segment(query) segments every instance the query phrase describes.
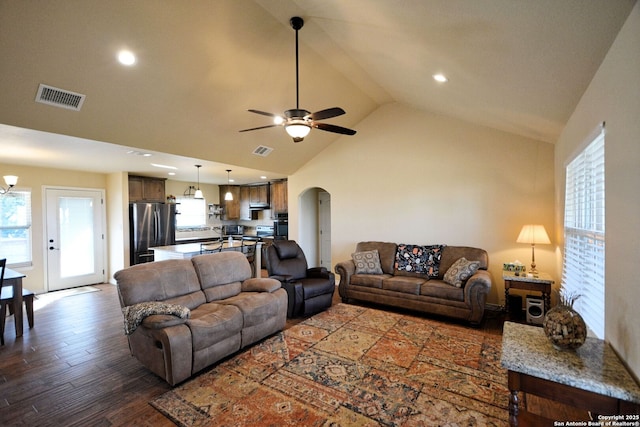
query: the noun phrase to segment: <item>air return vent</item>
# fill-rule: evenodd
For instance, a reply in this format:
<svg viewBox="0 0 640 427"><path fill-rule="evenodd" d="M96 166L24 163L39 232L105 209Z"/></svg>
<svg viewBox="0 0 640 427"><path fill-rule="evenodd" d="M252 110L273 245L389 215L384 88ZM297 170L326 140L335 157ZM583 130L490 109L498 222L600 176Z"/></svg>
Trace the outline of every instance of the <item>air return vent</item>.
<svg viewBox="0 0 640 427"><path fill-rule="evenodd" d="M36 97L36 102L58 107L79 111L81 108L86 96L84 95L57 88L41 84L40 83Z"/></svg>
<svg viewBox="0 0 640 427"><path fill-rule="evenodd" d="M265 146L259 145L253 152L253 154L264 157L268 156L273 150L273 148Z"/></svg>

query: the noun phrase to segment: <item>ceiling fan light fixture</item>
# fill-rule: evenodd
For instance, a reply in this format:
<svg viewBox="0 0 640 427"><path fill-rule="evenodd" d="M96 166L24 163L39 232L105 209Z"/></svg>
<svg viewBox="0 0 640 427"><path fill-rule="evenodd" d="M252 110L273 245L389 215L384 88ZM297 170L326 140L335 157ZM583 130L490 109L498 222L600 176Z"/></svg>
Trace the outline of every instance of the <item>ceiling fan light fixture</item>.
<svg viewBox="0 0 640 427"><path fill-rule="evenodd" d="M310 133L311 127L303 121L298 122L293 122L289 124L285 125L286 132L294 139L294 142L300 142Z"/></svg>

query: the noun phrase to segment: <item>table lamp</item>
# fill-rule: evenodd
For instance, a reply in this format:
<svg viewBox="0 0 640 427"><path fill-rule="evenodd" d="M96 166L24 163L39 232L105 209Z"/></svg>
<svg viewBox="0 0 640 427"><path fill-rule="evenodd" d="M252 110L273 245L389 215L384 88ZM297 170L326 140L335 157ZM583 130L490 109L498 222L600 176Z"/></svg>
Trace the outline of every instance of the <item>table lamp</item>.
<svg viewBox="0 0 640 427"><path fill-rule="evenodd" d="M532 250L532 260L530 273L534 275L538 274L535 261L535 244L549 244L551 243L547 233L543 225L527 224L529 225L524 225L517 239L517 243L527 243L531 244Z"/></svg>

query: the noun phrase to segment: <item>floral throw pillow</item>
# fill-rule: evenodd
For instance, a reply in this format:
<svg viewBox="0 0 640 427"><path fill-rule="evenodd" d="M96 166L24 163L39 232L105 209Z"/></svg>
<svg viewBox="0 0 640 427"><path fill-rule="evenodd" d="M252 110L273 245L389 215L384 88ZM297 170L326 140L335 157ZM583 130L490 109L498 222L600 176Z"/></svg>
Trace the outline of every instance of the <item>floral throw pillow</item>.
<svg viewBox="0 0 640 427"><path fill-rule="evenodd" d="M470 261L463 257L459 259L448 269L443 278L445 283L458 287L462 287L463 283L471 277L478 269L480 265L480 261Z"/></svg>
<svg viewBox="0 0 640 427"><path fill-rule="evenodd" d="M357 252L352 254L352 258L356 268L355 274L383 274L380 261L379 254L378 250L373 250L369 251Z"/></svg>
<svg viewBox="0 0 640 427"><path fill-rule="evenodd" d="M425 274L429 277L438 277L440 262L444 245L432 245L424 246L403 244L399 244L396 252L395 269L399 271L405 272Z"/></svg>

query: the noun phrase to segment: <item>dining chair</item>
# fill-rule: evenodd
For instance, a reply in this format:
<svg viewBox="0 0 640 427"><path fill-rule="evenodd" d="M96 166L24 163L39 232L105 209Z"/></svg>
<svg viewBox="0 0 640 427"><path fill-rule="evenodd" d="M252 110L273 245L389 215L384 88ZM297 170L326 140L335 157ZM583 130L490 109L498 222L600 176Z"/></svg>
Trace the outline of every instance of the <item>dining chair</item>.
<svg viewBox="0 0 640 427"><path fill-rule="evenodd" d="M13 286L8 285L4 287L4 278L6 266L6 259L0 259L0 345L4 345L4 333L7 314L7 308L8 306L10 315L13 315L13 305L14 301ZM29 327L33 329L34 321L34 293L31 291L23 288L22 293L23 300L26 308Z"/></svg>

